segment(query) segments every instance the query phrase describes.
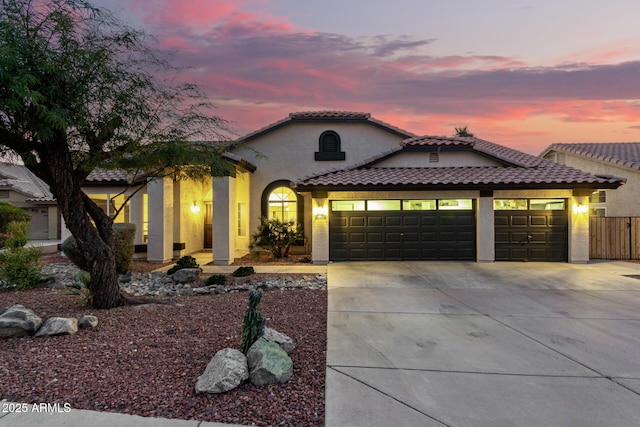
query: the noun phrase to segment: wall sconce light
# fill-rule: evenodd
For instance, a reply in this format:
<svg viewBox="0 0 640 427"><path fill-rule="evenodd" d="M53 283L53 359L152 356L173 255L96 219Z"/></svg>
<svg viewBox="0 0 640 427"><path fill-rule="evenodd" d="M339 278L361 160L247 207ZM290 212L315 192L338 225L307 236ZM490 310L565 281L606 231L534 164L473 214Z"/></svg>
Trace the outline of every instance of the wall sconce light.
<svg viewBox="0 0 640 427"><path fill-rule="evenodd" d="M588 205L586 204L574 204L573 206L573 210L574 214L586 214L588 211Z"/></svg>
<svg viewBox="0 0 640 427"><path fill-rule="evenodd" d="M313 210L313 214L314 214L316 220L322 219L326 219L327 217L328 210L327 206L323 205L317 205L319 206L314 206Z"/></svg>
<svg viewBox="0 0 640 427"><path fill-rule="evenodd" d="M196 203L198 202L194 201L192 207L191 205L190 209L193 214L198 214L200 211L200 206Z"/></svg>

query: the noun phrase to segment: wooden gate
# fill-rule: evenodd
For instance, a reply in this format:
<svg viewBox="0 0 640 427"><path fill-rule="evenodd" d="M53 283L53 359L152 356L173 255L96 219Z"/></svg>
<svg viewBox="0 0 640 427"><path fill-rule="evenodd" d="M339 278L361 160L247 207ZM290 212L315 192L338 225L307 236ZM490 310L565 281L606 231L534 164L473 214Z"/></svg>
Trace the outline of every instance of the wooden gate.
<svg viewBox="0 0 640 427"><path fill-rule="evenodd" d="M617 259L624 260L633 259L635 260L640 259L640 217L590 217L590 259Z"/></svg>

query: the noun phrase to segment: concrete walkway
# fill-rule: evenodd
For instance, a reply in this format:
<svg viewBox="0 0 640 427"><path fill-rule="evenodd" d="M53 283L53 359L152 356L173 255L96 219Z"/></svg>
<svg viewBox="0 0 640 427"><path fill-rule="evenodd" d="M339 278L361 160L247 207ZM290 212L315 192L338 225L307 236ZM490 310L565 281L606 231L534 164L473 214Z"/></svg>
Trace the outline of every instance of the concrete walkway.
<svg viewBox="0 0 640 427"><path fill-rule="evenodd" d="M624 275L640 275L640 265L621 262L610 262L581 265L554 263L498 263L379 262L331 264L328 269L329 297L327 363L326 426L610 426L640 426L640 281Z"/></svg>

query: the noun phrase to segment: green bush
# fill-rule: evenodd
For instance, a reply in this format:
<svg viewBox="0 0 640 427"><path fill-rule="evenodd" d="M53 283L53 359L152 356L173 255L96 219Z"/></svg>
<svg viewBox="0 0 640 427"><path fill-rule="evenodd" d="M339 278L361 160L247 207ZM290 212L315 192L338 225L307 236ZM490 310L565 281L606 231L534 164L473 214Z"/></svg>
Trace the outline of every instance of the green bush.
<svg viewBox="0 0 640 427"><path fill-rule="evenodd" d="M134 248L133 244L135 235L136 228L134 224L126 223L117 223L113 225L115 247L114 245L116 268L117 273L123 274L130 270L133 257ZM89 266L85 264L85 260L81 253L73 236L70 236L62 243L61 248L64 253L72 263L82 270L86 271L90 270Z"/></svg>
<svg viewBox="0 0 640 427"><path fill-rule="evenodd" d="M235 277L244 277L249 276L256 273L253 267L249 266L242 266L235 270L232 274Z"/></svg>
<svg viewBox="0 0 640 427"><path fill-rule="evenodd" d="M205 284L206 286L219 285L225 285L226 283L226 278L224 275L216 274L211 276L206 279Z"/></svg>
<svg viewBox="0 0 640 427"><path fill-rule="evenodd" d="M189 255L186 255L178 259L177 263L167 271L167 274L172 274L181 269L190 268L198 268L199 264L197 263L195 258Z"/></svg>
<svg viewBox="0 0 640 427"><path fill-rule="evenodd" d="M116 270L118 274L123 274L131 269L134 251L134 241L136 229L135 224L129 223L115 223L113 225L115 246L115 254Z"/></svg>
<svg viewBox="0 0 640 427"><path fill-rule="evenodd" d="M41 283L42 277L42 272L38 262L41 256L41 250L34 247L24 247L28 240L27 233L29 222L11 222L7 225L6 240L6 245L7 249L0 251L0 281L4 282L4 287L14 287L19 290L23 290L37 286Z"/></svg>
<svg viewBox="0 0 640 427"><path fill-rule="evenodd" d="M291 246L295 242L304 238L304 236L301 225L291 221L286 222L275 219L270 219L262 217L257 233L253 235L250 247L259 246L270 252L276 258L280 258L287 257Z"/></svg>
<svg viewBox="0 0 640 427"><path fill-rule="evenodd" d="M8 229L7 228L10 223L15 222L25 222L29 223L31 220L31 215L24 210L11 204L4 202L0 202L0 248L4 247L4 243Z"/></svg>

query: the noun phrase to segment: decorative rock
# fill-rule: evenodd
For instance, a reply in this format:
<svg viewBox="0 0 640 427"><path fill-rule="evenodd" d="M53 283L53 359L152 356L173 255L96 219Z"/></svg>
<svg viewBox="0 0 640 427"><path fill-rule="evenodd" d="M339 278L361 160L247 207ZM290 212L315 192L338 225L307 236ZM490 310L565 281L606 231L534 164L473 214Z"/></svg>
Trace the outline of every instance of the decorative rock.
<svg viewBox="0 0 640 427"><path fill-rule="evenodd" d="M42 324L42 319L36 315L32 310L28 309L21 305L15 305L5 309L0 312L0 337L19 337L27 335L32 335L39 329Z"/></svg>
<svg viewBox="0 0 640 427"><path fill-rule="evenodd" d="M47 319L43 326L40 328L36 334L36 337L45 336L49 336L71 334L75 334L78 329L78 320L74 318L69 318L54 317Z"/></svg>
<svg viewBox="0 0 640 427"><path fill-rule="evenodd" d="M290 337L271 328L265 326L263 336L264 339L277 343L287 354L291 353L295 348L293 341Z"/></svg>
<svg viewBox="0 0 640 427"><path fill-rule="evenodd" d="M253 384L269 384L284 383L292 376L293 370L293 365L292 361L286 352L276 343L260 337L250 348L247 354L247 359L250 372L250 379Z"/></svg>
<svg viewBox="0 0 640 427"><path fill-rule="evenodd" d="M190 283L196 281L199 277L202 271L200 268L185 268L177 271L170 276L174 282L181 283Z"/></svg>
<svg viewBox="0 0 640 427"><path fill-rule="evenodd" d="M195 388L195 393L222 393L233 389L237 387L249 377L249 373L246 356L241 352L235 349L230 348L226 348L217 352L207 366L204 373L198 379Z"/></svg>
<svg viewBox="0 0 640 427"><path fill-rule="evenodd" d="M98 324L98 319L96 316L90 315L84 315L78 322L78 326L80 329L91 328L95 328Z"/></svg>

